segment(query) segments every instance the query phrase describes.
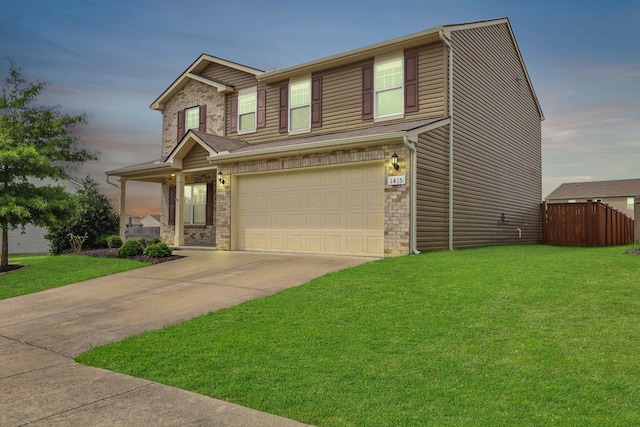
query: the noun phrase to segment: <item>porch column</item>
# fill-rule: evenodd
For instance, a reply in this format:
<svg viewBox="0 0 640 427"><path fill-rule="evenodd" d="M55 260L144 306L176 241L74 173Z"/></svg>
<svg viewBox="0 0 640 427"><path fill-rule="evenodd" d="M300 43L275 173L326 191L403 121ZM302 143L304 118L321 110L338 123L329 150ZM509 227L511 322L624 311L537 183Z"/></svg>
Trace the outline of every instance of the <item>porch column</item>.
<svg viewBox="0 0 640 427"><path fill-rule="evenodd" d="M175 212L175 223L174 246L183 246L184 244L184 175L176 173L176 189Z"/></svg>
<svg viewBox="0 0 640 427"><path fill-rule="evenodd" d="M119 184L119 205L120 209L119 224L119 235L122 241L125 242L126 218L126 179L119 179L120 186Z"/></svg>

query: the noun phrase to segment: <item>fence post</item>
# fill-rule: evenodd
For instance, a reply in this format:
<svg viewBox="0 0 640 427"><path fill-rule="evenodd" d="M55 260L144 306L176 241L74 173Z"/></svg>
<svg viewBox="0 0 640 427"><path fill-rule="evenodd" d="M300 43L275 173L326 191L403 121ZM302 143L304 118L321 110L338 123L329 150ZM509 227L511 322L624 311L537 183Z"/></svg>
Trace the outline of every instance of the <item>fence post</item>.
<svg viewBox="0 0 640 427"><path fill-rule="evenodd" d="M640 244L640 196L636 196L634 200L634 241L636 244Z"/></svg>

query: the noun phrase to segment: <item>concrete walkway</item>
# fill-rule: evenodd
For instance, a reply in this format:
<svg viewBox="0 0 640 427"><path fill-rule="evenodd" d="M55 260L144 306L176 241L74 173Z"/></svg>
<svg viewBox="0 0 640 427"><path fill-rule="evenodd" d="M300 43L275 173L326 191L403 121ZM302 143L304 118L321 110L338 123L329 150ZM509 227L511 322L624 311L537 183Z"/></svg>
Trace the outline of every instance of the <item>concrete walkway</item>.
<svg viewBox="0 0 640 427"><path fill-rule="evenodd" d="M118 426L303 426L297 422L146 380L77 364L72 360L75 356L94 347L126 338L144 331L156 329L301 284L321 275L367 262L373 258L294 255L236 252L194 251L179 251L187 258L32 294L0 301L0 426L7 426L95 426L99 425Z"/></svg>

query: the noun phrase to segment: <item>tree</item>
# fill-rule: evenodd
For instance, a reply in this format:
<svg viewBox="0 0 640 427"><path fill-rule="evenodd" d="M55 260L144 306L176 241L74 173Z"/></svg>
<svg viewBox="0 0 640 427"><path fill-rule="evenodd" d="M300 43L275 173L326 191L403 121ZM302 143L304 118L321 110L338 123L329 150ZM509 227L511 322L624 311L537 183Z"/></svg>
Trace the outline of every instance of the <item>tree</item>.
<svg viewBox="0 0 640 427"><path fill-rule="evenodd" d="M59 107L45 106L37 106L33 103L46 85L40 81L29 82L14 64L10 63L8 76L2 84L0 96L0 225L2 229L2 252L0 266L0 271L6 271L8 267L8 231L30 223L42 227L49 227L57 224L74 209L74 200L64 187L55 185L34 185L33 181L49 179L56 181L68 178L68 169L70 165L98 159L96 155L78 146L79 141L71 132L75 126L86 123L86 115L71 116L60 112Z"/></svg>
<svg viewBox="0 0 640 427"><path fill-rule="evenodd" d="M84 247L93 248L106 245L106 236L118 234L119 226L119 217L109 199L98 192L98 183L88 176L82 181L75 197L78 208L75 214L67 219L64 223L51 227L45 237L50 243L52 253L59 254L71 248L70 234L86 237Z"/></svg>

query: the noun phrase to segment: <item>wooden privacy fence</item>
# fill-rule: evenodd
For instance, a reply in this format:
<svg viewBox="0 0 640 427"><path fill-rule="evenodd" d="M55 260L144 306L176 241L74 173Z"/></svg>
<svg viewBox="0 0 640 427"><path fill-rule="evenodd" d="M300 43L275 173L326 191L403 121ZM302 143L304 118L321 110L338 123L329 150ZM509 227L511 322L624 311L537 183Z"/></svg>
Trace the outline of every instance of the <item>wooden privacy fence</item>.
<svg viewBox="0 0 640 427"><path fill-rule="evenodd" d="M605 204L589 200L584 203L569 203L549 204L545 203L541 204L542 222L542 235L543 243L564 246L608 246L621 245L633 243L634 235L634 221L622 213Z"/></svg>

